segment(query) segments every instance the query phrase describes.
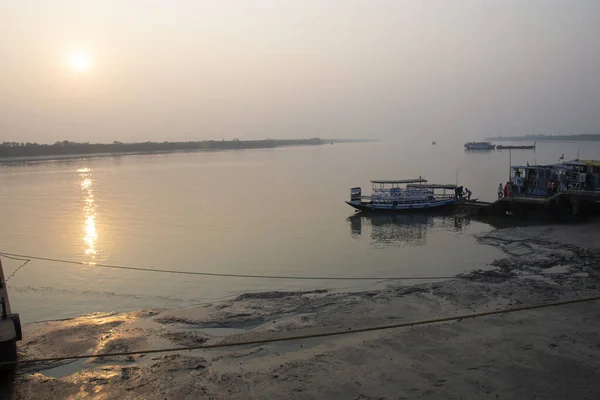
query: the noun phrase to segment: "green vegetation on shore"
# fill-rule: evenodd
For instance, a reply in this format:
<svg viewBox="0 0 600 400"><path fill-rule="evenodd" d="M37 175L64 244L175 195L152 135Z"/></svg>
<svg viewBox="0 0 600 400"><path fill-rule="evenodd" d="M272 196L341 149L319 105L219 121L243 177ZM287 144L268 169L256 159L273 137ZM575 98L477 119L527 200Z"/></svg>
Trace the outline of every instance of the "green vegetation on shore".
<svg viewBox="0 0 600 400"><path fill-rule="evenodd" d="M326 142L335 143L370 143L379 142L379 140L375 139L322 139Z"/></svg>
<svg viewBox="0 0 600 400"><path fill-rule="evenodd" d="M102 154L137 153L213 150L249 149L270 148L285 146L308 145L321 145L327 142L319 138L305 139L277 140L272 139L262 140L248 140L212 141L166 142L143 142L125 143L116 141L110 144L66 141L61 141L51 144L4 142L0 144L0 158L35 157L89 155Z"/></svg>
<svg viewBox="0 0 600 400"><path fill-rule="evenodd" d="M510 136L505 137L501 136L487 138L486 140L505 141L572 141L600 141L600 134L585 134L563 135L543 135L538 135Z"/></svg>

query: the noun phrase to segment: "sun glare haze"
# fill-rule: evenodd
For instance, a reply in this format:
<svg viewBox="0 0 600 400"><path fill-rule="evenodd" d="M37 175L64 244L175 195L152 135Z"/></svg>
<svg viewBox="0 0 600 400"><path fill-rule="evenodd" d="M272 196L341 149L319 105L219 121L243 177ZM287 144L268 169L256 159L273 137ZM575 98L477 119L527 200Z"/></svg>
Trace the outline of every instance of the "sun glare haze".
<svg viewBox="0 0 600 400"><path fill-rule="evenodd" d="M69 66L74 70L79 72L83 72L89 70L91 66L91 61L89 56L84 52L77 52L70 55L69 60Z"/></svg>
<svg viewBox="0 0 600 400"><path fill-rule="evenodd" d="M398 141L426 138L425 142L450 137L465 141L500 135L531 133L597 132L599 53L597 49L599 1L468 1L415 0L366 2L362 0L290 2L272 0L178 1L176 6L164 1L61 1L39 0L0 7L2 37L12 38L0 43L2 58L0 85L5 96L0 124L6 140L52 143L66 138L77 141L137 141L287 138L322 136L334 138L373 138ZM94 79L83 85L59 84L60 73L85 78L93 73ZM60 72L51 69L56 52L60 52ZM37 118L27 118L34 104Z"/></svg>

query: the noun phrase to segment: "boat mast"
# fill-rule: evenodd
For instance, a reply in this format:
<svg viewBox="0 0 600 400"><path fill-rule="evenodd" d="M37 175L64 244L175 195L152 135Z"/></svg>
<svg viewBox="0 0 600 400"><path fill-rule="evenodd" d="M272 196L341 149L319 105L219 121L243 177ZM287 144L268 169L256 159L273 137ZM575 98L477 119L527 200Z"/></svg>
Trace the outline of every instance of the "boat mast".
<svg viewBox="0 0 600 400"><path fill-rule="evenodd" d="M512 149L509 149L509 169L508 182L512 181L511 180L511 175L512 157Z"/></svg>
<svg viewBox="0 0 600 400"><path fill-rule="evenodd" d="M456 172L456 185L458 188L458 167L457 165Z"/></svg>

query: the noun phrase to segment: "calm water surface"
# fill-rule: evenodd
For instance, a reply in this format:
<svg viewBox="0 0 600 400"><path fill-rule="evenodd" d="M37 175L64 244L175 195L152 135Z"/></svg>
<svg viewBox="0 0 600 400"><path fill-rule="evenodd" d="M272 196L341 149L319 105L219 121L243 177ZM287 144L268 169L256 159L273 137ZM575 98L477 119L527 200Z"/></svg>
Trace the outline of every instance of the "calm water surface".
<svg viewBox="0 0 600 400"><path fill-rule="evenodd" d="M2 251L91 262L192 271L247 274L381 277L450 275L482 267L501 255L497 249L476 244L474 235L494 228L484 223L450 216L407 215L360 217L343 202L349 198L349 188L357 185L370 189L370 179L396 179L422 176L436 183L455 183L458 170L459 182L472 190L474 199L493 200L498 184L508 178L509 151L465 153L461 143L441 143L437 145L380 143L331 145L259 150L111 157L6 165L0 166L0 190L2 195L0 245ZM141 308L182 306L221 299L247 291L366 288L374 283L359 281L301 281L203 277L104 269L98 267L32 261L8 279L12 308L26 321L66 318L92 312L133 310ZM581 158L600 158L600 144L539 143L536 151L512 151L512 163L554 163L564 152L566 159L575 158L579 147ZM10 276L22 262L3 258L6 277Z"/></svg>

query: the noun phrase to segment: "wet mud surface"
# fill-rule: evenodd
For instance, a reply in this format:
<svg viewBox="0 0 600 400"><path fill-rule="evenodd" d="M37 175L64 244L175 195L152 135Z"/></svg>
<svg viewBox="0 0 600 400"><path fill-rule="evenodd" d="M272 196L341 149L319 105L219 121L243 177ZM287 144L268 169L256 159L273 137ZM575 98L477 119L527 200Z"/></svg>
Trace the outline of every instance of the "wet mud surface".
<svg viewBox="0 0 600 400"><path fill-rule="evenodd" d="M277 399L542 399L594 399L600 390L600 303L592 302L415 327L257 345L245 345L227 348L79 360L23 365L15 374L13 387L4 391L5 398L28 399L86 398L159 399ZM600 295L600 224L499 229L478 238L481 244L501 248L506 255L491 264L496 268L471 272L460 279L414 285L388 282L368 291L341 293L324 291L248 293L222 303L167 310L144 310L122 314L99 314L70 320L28 324L19 349L21 358L32 359L65 355L128 351L219 343L230 343L409 322Z"/></svg>

